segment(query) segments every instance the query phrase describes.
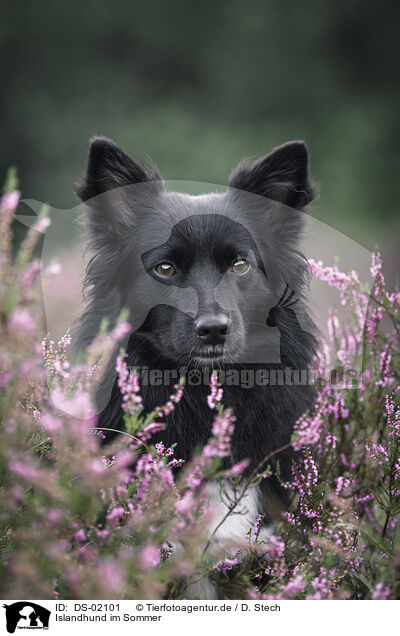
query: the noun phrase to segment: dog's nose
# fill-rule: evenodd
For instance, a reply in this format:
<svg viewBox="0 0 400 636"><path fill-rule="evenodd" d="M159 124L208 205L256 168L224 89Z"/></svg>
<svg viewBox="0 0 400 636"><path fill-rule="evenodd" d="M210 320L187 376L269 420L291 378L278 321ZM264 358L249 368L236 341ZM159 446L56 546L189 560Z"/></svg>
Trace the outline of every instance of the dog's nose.
<svg viewBox="0 0 400 636"><path fill-rule="evenodd" d="M212 315L214 314L209 314L200 317L196 322L196 332L204 342L206 344L210 344L214 345L223 343L228 330L229 322L228 317L222 314Z"/></svg>

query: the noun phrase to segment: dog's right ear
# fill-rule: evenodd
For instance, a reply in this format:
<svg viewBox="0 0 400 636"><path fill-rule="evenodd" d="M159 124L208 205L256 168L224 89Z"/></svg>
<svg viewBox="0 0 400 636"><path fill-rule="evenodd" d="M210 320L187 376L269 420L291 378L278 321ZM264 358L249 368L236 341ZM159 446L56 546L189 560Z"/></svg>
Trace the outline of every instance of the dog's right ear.
<svg viewBox="0 0 400 636"><path fill-rule="evenodd" d="M93 137L90 141L86 172L82 183L77 186L75 190L81 201L86 202L90 209L95 212L98 222L114 224L126 224L129 220L129 204L125 199L129 197L129 192L126 192L126 186L148 182L153 182L162 187L162 179L156 167L151 165L146 167L139 164L119 146L109 139L102 137ZM109 192L109 196L99 196ZM90 219L95 220L92 213Z"/></svg>
<svg viewBox="0 0 400 636"><path fill-rule="evenodd" d="M152 166L147 168L140 165L128 154L119 146L109 139L102 137L94 137L90 140L88 160L86 172L83 183L76 188L76 193L82 201L87 201L93 197L113 189L133 184L156 180L160 181L161 177L156 167Z"/></svg>

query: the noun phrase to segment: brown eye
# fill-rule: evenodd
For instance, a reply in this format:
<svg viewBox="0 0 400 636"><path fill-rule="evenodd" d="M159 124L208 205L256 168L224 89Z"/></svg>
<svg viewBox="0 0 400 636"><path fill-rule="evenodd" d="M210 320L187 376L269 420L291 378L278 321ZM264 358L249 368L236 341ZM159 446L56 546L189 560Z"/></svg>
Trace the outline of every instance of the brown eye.
<svg viewBox="0 0 400 636"><path fill-rule="evenodd" d="M176 271L174 267L171 263L166 262L162 263L161 263L155 267L155 270L158 275L165 278L169 278L175 275Z"/></svg>
<svg viewBox="0 0 400 636"><path fill-rule="evenodd" d="M234 262L232 266L232 270L235 274L240 275L242 275L246 273L250 268L250 264L246 259L242 258L237 258Z"/></svg>

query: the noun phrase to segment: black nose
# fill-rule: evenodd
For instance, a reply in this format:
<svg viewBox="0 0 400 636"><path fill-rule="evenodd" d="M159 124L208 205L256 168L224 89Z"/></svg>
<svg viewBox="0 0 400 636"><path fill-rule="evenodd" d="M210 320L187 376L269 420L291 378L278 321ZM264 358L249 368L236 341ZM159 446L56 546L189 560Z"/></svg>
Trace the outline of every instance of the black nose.
<svg viewBox="0 0 400 636"><path fill-rule="evenodd" d="M222 314L212 315L214 314L208 314L203 316L202 316L196 320L196 333L198 334L205 344L210 344L214 345L223 343L228 330L229 321L228 317Z"/></svg>

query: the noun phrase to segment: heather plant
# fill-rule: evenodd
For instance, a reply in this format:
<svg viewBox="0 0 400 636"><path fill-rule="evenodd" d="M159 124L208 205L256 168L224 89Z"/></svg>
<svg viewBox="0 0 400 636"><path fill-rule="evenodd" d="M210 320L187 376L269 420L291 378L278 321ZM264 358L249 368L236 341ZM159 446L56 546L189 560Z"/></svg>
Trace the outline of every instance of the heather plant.
<svg viewBox="0 0 400 636"><path fill-rule="evenodd" d="M322 344L317 363L318 377L315 408L298 419L291 443L299 455L291 480L282 484L291 494L292 503L267 540L262 532L262 515L238 545L227 545L218 538L218 523L212 526L213 513L207 497L208 483L218 481L227 516L241 513L248 491L272 473L272 463L279 479L279 448L249 475L246 460L232 464L229 444L237 422L234 413L223 407L223 388L212 374L207 404L215 414L211 437L205 447L187 464L175 458L175 447L151 442L153 433L163 431L165 415L178 406L186 387L178 382L167 402L145 415L137 376L127 367L122 349L116 361L118 385L122 395L125 427L105 446L101 444L103 433L98 427L93 398L103 370L130 330L129 317L123 314L111 331L104 324L80 364L70 362L71 335L67 333L57 342L43 332L39 274L43 283L57 271L56 266L43 267L34 254L38 231L51 223L45 209L14 255L11 223L20 197L12 174L0 203L0 324L1 338L0 361L0 581L2 598L186 598L189 586L206 577L212 580L220 598L304 599L398 599L400 588L400 427L399 385L400 291L387 291L379 253L374 254L371 271L375 283L369 296L355 272L346 275L337 268L310 261L311 273L339 290L342 303L352 307L352 324L342 324L333 310L329 320L329 341ZM363 369L359 377L351 369Z"/></svg>

